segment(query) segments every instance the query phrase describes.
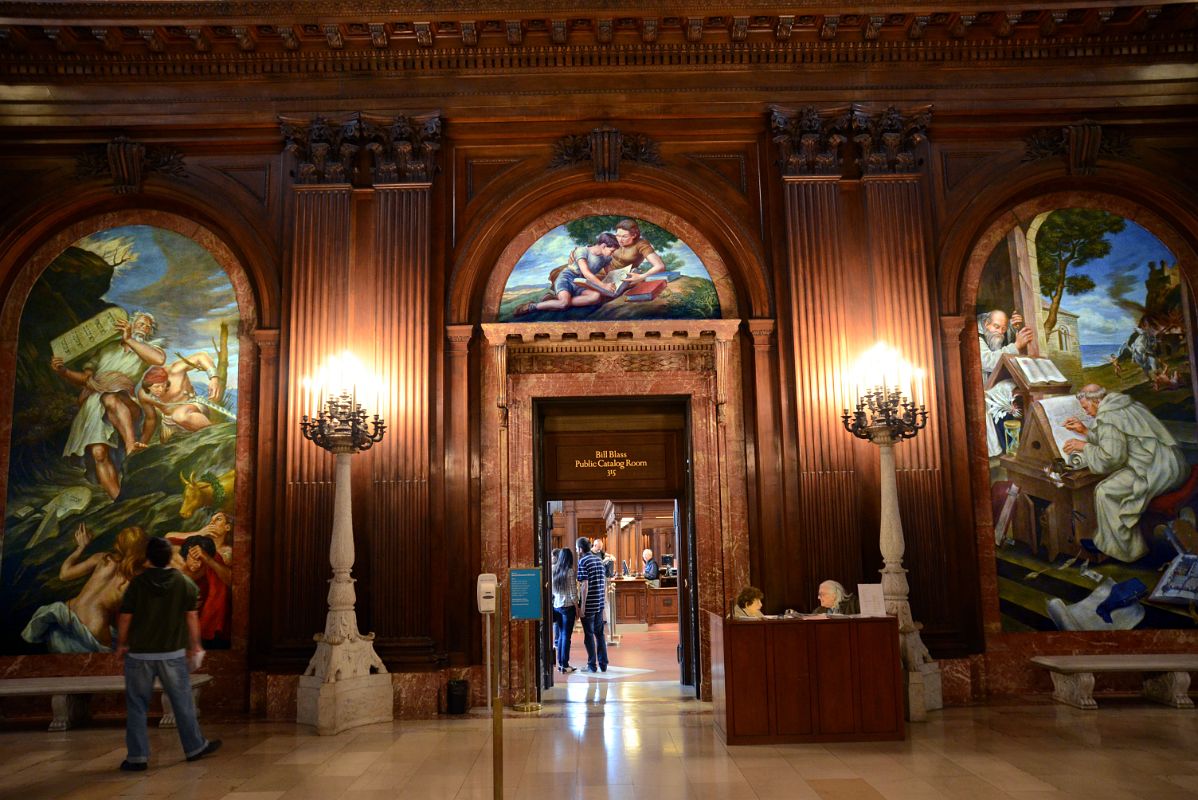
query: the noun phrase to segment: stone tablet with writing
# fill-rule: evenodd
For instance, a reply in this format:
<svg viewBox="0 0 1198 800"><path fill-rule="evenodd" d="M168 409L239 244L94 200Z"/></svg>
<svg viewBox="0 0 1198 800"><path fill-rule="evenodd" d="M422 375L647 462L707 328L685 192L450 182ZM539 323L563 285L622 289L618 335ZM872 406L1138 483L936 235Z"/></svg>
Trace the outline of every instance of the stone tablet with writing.
<svg viewBox="0 0 1198 800"><path fill-rule="evenodd" d="M63 334L51 340L52 355L62 358L65 363L71 363L82 359L107 343L118 340L122 334L116 327L116 322L128 320L127 312L117 306L107 309Z"/></svg>

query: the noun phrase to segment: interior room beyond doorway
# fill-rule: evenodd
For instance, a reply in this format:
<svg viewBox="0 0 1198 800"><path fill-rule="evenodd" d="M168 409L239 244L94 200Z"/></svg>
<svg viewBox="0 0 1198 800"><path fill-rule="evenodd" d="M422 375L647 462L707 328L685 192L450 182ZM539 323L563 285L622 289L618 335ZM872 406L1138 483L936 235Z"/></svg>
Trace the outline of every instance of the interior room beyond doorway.
<svg viewBox="0 0 1198 800"><path fill-rule="evenodd" d="M577 558L576 542L582 536L592 542L593 551L604 560L606 571L604 636L608 655L608 670L597 674L581 672L588 660L580 621L574 624L568 651L568 662L576 671L556 674L556 680L574 683L592 680L631 682L660 681L685 682L682 670L680 623L680 573L685 575L678 540L676 501L671 499L647 500L578 500L550 501L548 505L552 549L571 548ZM562 660L562 652L551 653L557 664ZM561 643L555 632L554 641Z"/></svg>

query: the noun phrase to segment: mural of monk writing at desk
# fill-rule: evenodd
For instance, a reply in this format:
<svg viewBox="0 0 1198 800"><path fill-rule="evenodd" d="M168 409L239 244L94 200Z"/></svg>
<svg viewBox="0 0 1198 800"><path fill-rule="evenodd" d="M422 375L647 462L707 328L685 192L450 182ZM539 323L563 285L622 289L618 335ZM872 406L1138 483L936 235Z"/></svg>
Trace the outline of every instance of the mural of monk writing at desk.
<svg viewBox="0 0 1198 800"><path fill-rule="evenodd" d="M1015 229L992 251L980 280L976 308L986 430L974 433L989 458L1000 608L1005 631L1100 630L1195 627L1198 565L1198 466L1189 317L1183 310L1191 301L1172 253L1147 229L1101 209L1064 208L1048 212Z"/></svg>

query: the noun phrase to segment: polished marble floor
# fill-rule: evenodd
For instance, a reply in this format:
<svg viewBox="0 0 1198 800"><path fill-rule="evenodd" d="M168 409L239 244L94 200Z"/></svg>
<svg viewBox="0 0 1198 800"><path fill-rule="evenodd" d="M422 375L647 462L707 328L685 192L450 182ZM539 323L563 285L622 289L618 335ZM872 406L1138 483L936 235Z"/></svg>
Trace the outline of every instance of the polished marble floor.
<svg viewBox="0 0 1198 800"><path fill-rule="evenodd" d="M710 706L688 698L687 690L672 683L593 681L567 683L552 690L540 715L505 718L504 797L554 800L570 798L726 798L730 800L935 800L939 798L1037 800L1198 797L1198 713L1148 705L1138 700L1105 702L1098 711L1086 712L1046 703L951 709L933 714L931 722L912 727L907 742L726 748L713 730ZM256 722L210 724L205 731L225 741L219 754L191 765L183 761L174 735L153 732L154 755L148 773L132 775L115 771L123 755L123 729L115 723L56 734L27 727L0 731L0 797L18 800L137 797L181 800L362 800L491 797L490 719L473 717L372 726L332 737L319 737L289 724Z"/></svg>

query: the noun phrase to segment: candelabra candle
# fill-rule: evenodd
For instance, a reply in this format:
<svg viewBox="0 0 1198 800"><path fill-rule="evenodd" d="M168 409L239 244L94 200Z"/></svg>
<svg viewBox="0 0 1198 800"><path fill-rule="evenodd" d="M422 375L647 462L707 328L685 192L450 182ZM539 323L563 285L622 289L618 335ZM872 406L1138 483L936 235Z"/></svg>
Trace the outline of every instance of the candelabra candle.
<svg viewBox="0 0 1198 800"><path fill-rule="evenodd" d="M300 425L302 434L306 439L331 452L355 452L368 450L383 438L386 428L384 421L376 413L368 423L367 414L349 392L327 398L316 419L303 415Z"/></svg>
<svg viewBox="0 0 1198 800"><path fill-rule="evenodd" d="M841 418L846 430L859 438L872 440L884 431L892 441L913 438L917 432L926 426L927 418L926 408L906 399L901 391L883 386L865 392L859 399L853 410L845 409Z"/></svg>

